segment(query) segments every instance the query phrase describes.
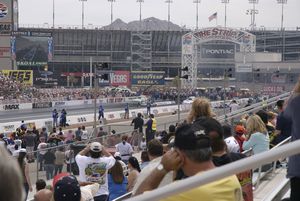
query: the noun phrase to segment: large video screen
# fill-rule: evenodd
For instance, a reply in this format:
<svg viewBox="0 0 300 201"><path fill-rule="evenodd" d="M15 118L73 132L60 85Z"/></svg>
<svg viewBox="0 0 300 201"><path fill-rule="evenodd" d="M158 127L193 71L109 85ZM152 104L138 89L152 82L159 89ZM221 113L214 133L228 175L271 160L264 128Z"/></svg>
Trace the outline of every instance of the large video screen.
<svg viewBox="0 0 300 201"><path fill-rule="evenodd" d="M48 59L48 37L44 37L24 36L17 36L16 39L16 60L18 67L24 66L39 67L47 65Z"/></svg>

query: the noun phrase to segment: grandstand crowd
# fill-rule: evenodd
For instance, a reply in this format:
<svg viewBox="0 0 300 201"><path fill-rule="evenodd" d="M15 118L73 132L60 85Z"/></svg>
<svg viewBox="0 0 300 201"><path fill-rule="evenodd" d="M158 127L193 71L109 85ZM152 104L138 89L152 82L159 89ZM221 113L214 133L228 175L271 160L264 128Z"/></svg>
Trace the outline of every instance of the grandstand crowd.
<svg viewBox="0 0 300 201"><path fill-rule="evenodd" d="M108 133L101 128L91 143L86 144L91 137L83 125L75 131L55 127L50 133L44 128L40 130L27 128L23 121L17 131L8 135L0 135L1 152L0 163L0 181L9 181L0 183L0 200L15 201L26 200L29 191L35 191L34 200L74 201L78 200L113 200L131 191L131 196L136 196L171 183L177 180L181 180L197 174L247 157L242 151L251 149L253 154L257 154L267 151L290 136L296 130L294 121L298 121L294 108L299 107L299 103L294 103L299 97L300 88L298 83L293 95L288 101L278 100L276 104L276 110L266 108L255 113L249 113L229 123L222 124L216 120L209 100L205 98L196 98L185 121L175 125L171 125L167 131L157 131L157 121L151 113L148 120L144 120L141 113L131 121L134 129L131 135L119 135L114 131ZM253 196L251 192L252 187L251 180L247 183L237 174L223 179L164 199L165 200L197 200L200 196L204 200L216 201L221 200L249 200L249 196ZM290 169L289 174L294 182L291 187L291 200L298 200L299 193L295 190L298 183L299 161L296 157ZM46 172L46 178L37 180L35 185L31 180L30 171L30 163L36 162L39 172ZM262 171L266 171L272 167L269 163L262 167ZM141 159L136 157L136 152L141 152ZM250 170L246 173L251 178L252 170ZM145 133L142 127L146 126ZM12 156L15 160L9 160ZM281 166L279 160L277 166Z"/></svg>
<svg viewBox="0 0 300 201"><path fill-rule="evenodd" d="M116 88L102 88L95 91L95 89L83 88L66 88L62 87L52 88L39 88L27 85L19 81L5 77L0 71L0 103L4 104L17 103L34 103L56 101L81 100L85 100L97 98L124 97L147 95L153 100L160 100L165 101L169 100L173 101L177 101L178 93L177 88L171 87L161 87L153 86L150 88L142 89L138 89L134 92L121 88L116 90ZM202 88L195 90L186 90L180 94L180 100L182 101L191 96L202 97L206 97L212 100L221 100L225 98L230 100L234 98L247 98L251 97L256 100L262 94L257 94L249 91L249 90L240 89L232 87L225 90L221 87L217 87L215 88L207 88L209 89Z"/></svg>

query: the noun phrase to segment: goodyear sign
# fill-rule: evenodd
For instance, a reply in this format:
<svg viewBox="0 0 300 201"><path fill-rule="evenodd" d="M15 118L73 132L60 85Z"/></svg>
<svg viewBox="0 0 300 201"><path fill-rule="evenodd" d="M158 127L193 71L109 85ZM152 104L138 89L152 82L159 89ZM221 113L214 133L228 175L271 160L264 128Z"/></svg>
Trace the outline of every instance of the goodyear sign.
<svg viewBox="0 0 300 201"><path fill-rule="evenodd" d="M19 81L27 85L32 85L33 83L33 71L31 70L2 70L1 72L5 75L3 76L9 77L11 79Z"/></svg>
<svg viewBox="0 0 300 201"><path fill-rule="evenodd" d="M132 72L132 77L131 81L132 85L138 85L142 86L143 84L144 86L151 85L164 85L165 83L164 76L165 72L161 71L135 71L137 72Z"/></svg>

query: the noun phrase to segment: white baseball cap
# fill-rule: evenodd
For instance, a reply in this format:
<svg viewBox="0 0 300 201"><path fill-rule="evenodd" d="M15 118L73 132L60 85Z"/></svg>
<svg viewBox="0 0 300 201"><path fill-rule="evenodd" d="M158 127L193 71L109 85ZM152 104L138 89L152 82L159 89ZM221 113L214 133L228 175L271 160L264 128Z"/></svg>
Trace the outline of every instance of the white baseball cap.
<svg viewBox="0 0 300 201"><path fill-rule="evenodd" d="M114 157L121 157L121 156L120 152L115 152Z"/></svg>
<svg viewBox="0 0 300 201"><path fill-rule="evenodd" d="M101 152L102 150L102 145L98 142L93 142L92 144L91 142L90 149L91 151L96 152Z"/></svg>

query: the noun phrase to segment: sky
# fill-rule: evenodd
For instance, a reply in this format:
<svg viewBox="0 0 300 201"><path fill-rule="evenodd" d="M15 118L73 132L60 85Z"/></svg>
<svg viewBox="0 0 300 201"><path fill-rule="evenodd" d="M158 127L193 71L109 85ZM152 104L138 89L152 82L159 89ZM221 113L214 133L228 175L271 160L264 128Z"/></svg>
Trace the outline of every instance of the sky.
<svg viewBox="0 0 300 201"><path fill-rule="evenodd" d="M52 25L52 0L19 0L19 24L24 25L42 25L47 23ZM81 25L81 2L78 0L55 0L55 25ZM224 4L221 3L221 0L201 0L199 7L199 27L210 27L217 25L224 26ZM259 13L256 17L256 27L279 28L281 23L281 5L277 4L277 0L260 0L256 7ZM176 24L190 28L194 28L196 23L196 6L193 0L173 0L171 7L171 21ZM110 3L106 0L88 0L85 4L85 25L104 26L110 24ZM246 10L252 8L252 4L249 4L248 0L231 0L227 6L227 26L234 27L241 27L245 28L250 26L251 19L250 15L246 15ZM128 22L139 19L139 4L134 0L116 0L113 7L114 13L114 19L119 18L126 22ZM164 0L145 0L142 4L142 18L155 17L163 20L167 20L168 14L168 7ZM288 2L284 7L284 27L293 29L300 26L300 0L288 0ZM219 19L209 22L208 17L217 11Z"/></svg>

